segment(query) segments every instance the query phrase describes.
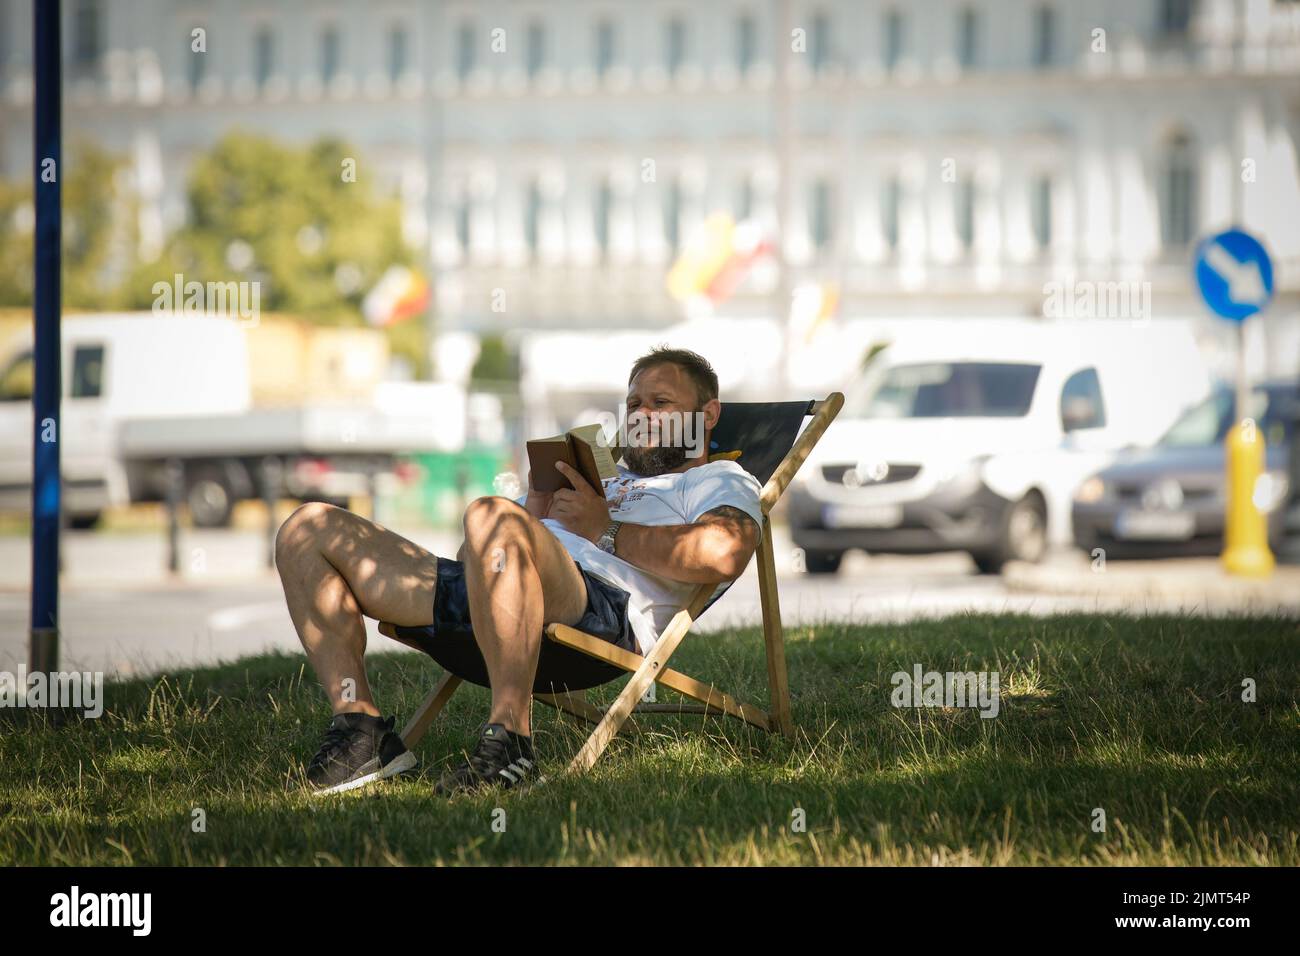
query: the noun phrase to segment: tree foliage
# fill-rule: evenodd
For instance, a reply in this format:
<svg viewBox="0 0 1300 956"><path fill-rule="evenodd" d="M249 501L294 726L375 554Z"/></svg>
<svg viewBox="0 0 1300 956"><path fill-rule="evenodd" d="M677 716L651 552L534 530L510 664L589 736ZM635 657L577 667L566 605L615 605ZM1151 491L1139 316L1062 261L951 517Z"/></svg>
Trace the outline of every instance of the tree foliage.
<svg viewBox="0 0 1300 956"><path fill-rule="evenodd" d="M121 158L89 142L77 141L68 148L61 168L63 251L61 273L64 308L111 308L121 306L126 298L120 284L120 275L131 266L136 242L136 206L128 182L129 174ZM23 181L0 181L0 306L31 306L33 291L33 246L35 214L31 179Z"/></svg>
<svg viewBox="0 0 1300 956"><path fill-rule="evenodd" d="M351 324L359 321L361 299L391 264L410 264L410 253L402 241L399 203L376 195L374 180L349 146L337 140L325 139L306 147L287 146L263 137L231 132L195 163L188 185L188 221L171 238L161 261L141 266L131 283L132 303L141 308L152 304L152 284L182 273L187 281L260 281L262 309L296 314L322 324ZM355 182L345 179L346 162L356 162Z"/></svg>

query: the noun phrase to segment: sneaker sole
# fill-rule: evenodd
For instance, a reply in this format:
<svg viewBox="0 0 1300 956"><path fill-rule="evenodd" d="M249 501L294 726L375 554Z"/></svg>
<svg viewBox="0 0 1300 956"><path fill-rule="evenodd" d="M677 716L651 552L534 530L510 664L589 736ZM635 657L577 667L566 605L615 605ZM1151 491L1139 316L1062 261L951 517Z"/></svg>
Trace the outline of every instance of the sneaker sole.
<svg viewBox="0 0 1300 956"><path fill-rule="evenodd" d="M340 793L359 788L373 782L389 778L412 769L418 764L418 759L414 753L408 750L403 753L382 767L331 787L312 791L312 796L323 796Z"/></svg>

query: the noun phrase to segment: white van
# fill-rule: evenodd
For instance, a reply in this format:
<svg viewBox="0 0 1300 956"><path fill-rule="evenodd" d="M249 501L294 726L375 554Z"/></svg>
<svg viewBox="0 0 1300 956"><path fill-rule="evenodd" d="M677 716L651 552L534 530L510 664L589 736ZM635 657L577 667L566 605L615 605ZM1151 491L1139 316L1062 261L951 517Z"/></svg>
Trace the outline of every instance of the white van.
<svg viewBox="0 0 1300 956"><path fill-rule="evenodd" d="M1071 500L1078 485L1125 447L1151 445L1184 409L1208 394L1211 382L1188 323L1176 321L918 321L873 356L860 380L848 386L844 410L824 436L788 494L791 531L810 573L834 573L847 549L894 553L969 552L982 572L997 572L1009 560L1040 560L1050 546L1069 544Z"/></svg>

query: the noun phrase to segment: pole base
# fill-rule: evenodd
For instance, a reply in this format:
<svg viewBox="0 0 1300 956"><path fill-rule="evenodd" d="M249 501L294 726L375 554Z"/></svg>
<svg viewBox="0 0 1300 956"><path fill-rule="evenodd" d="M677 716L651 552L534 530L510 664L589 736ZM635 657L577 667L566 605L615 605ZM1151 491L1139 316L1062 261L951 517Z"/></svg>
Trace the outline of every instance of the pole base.
<svg viewBox="0 0 1300 956"><path fill-rule="evenodd" d="M58 654L59 632L57 628L33 628L30 633L29 656L29 673L55 673L58 669Z"/></svg>
<svg viewBox="0 0 1300 956"><path fill-rule="evenodd" d="M1234 576L1243 577L1265 578L1271 576L1275 569L1275 560L1268 548L1250 547L1243 547L1225 551L1220 558L1226 573Z"/></svg>

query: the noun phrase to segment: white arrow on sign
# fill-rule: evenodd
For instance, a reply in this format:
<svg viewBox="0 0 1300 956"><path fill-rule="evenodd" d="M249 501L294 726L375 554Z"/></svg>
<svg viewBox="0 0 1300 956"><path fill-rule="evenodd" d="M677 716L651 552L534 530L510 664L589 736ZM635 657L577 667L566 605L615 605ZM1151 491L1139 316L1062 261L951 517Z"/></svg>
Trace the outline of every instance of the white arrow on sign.
<svg viewBox="0 0 1300 956"><path fill-rule="evenodd" d="M1257 261L1241 262L1217 241L1206 247L1205 259L1210 268L1220 276L1228 284L1228 296L1234 303L1261 306L1266 302L1268 294Z"/></svg>

